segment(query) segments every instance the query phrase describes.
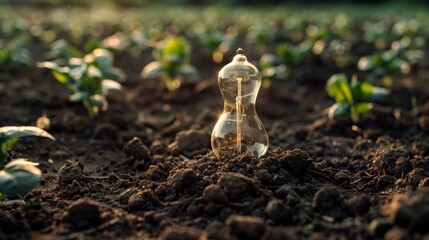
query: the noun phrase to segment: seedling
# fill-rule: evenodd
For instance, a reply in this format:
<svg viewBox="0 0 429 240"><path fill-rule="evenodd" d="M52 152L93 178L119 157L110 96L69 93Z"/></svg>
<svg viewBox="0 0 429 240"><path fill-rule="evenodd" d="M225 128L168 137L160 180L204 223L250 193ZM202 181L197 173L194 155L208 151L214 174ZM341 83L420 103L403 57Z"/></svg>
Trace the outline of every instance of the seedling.
<svg viewBox="0 0 429 240"><path fill-rule="evenodd" d="M91 118L97 115L101 111L107 110L108 104L105 95L111 91L117 91L121 89L121 84L106 77L118 77L115 71L116 69L111 66L112 62L112 56L107 50L99 49L95 49L92 53L88 54L83 58L71 58L69 61L68 66L60 66L54 62L47 62L39 63L39 67L43 67L51 70L55 78L61 83L65 84L73 93L69 98L71 102L83 102Z"/></svg>
<svg viewBox="0 0 429 240"><path fill-rule="evenodd" d="M29 52L27 48L27 44L19 39L14 40L5 42L0 39L0 66L17 67L22 66L26 66L30 65L32 61Z"/></svg>
<svg viewBox="0 0 429 240"><path fill-rule="evenodd" d="M365 56L360 59L358 63L358 68L363 71L369 71L370 73L368 77L368 81L374 82L379 79L382 79L385 86L392 86L393 82L391 75L396 72L399 71L404 74L408 74L410 72L412 64L417 63L424 55L424 51L417 49L410 49L412 41L396 41L392 43L392 48L369 56Z"/></svg>
<svg viewBox="0 0 429 240"><path fill-rule="evenodd" d="M280 56L284 64L289 67L293 67L298 65L302 63L303 60L307 57L310 52L312 47L310 43L306 41L298 45L293 45L289 43L285 43L278 45L277 50L278 55Z"/></svg>
<svg viewBox="0 0 429 240"><path fill-rule="evenodd" d="M48 58L54 58L60 60L64 59L68 59L78 57L83 57L84 53L80 50L74 46L63 39L60 39L55 41L50 44L51 50L46 54ZM57 62L60 63L62 62Z"/></svg>
<svg viewBox="0 0 429 240"><path fill-rule="evenodd" d="M190 46L188 42L183 38L179 37L174 37L165 42L163 45L156 50L156 54L155 56L157 60L152 62L145 66L141 74L142 79L146 79L156 77L161 77L164 81L167 88L171 91L177 90L181 84L180 76L190 77L194 77L198 75L196 68L189 64L190 52Z"/></svg>
<svg viewBox="0 0 429 240"><path fill-rule="evenodd" d="M221 31L213 27L198 24L194 29L196 36L198 40L206 50L212 53L212 58L214 62L219 63L223 61L225 53L229 50L234 41L236 34L229 34L231 33Z"/></svg>
<svg viewBox="0 0 429 240"><path fill-rule="evenodd" d="M85 55L84 52L74 46L66 41L62 39L56 41L51 44L51 51L47 53L47 58L55 58L55 63L60 64L65 64L68 59L75 58L84 58L87 64L96 66L101 72L104 78L120 81L121 82L125 80L126 76L124 72L118 68L113 66L113 62L114 58L112 53L105 49L95 47L102 44L95 41L96 40L91 40L87 42L85 48L93 51L89 54Z"/></svg>
<svg viewBox="0 0 429 240"><path fill-rule="evenodd" d="M36 127L28 126L19 127L11 126L0 128L0 168L4 166L4 168L0 172L0 193L8 195L24 194L39 184L41 176L41 171L36 167L37 163L30 162L24 159L19 159L13 160L5 166L4 165L8 156L8 152L20 137L32 136L43 137L55 140L50 134L43 130Z"/></svg>
<svg viewBox="0 0 429 240"><path fill-rule="evenodd" d="M273 54L263 54L260 59L259 62L259 66L261 70L262 80L262 87L267 88L270 86L272 81L278 81L285 80L289 72L287 67L286 65L282 63L281 58Z"/></svg>
<svg viewBox="0 0 429 240"><path fill-rule="evenodd" d="M356 76L352 77L351 83L349 83L347 77L343 74L336 74L329 79L326 85L326 90L329 96L335 98L336 103L329 108L328 118L332 119L343 116L350 118L354 122L358 122L360 116L371 111L373 106L372 101L378 99L385 97L389 94L389 90L380 87L376 87L368 82L359 82Z"/></svg>

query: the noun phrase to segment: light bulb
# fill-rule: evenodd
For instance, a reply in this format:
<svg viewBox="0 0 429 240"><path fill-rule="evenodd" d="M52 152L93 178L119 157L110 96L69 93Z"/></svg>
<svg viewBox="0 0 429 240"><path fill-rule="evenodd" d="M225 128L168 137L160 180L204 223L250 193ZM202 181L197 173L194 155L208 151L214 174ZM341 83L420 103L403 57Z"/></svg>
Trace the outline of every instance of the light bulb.
<svg viewBox="0 0 429 240"><path fill-rule="evenodd" d="M212 148L215 154L219 159L223 159L229 156L236 156L243 153L247 153L258 158L265 154L268 148L268 136L264 127L255 110L255 104L258 92L261 85L261 75L257 68L252 64L248 62L243 50L239 48L232 62L223 67L219 73L218 81L224 102L224 107L223 112L216 124L211 135L211 142Z"/></svg>

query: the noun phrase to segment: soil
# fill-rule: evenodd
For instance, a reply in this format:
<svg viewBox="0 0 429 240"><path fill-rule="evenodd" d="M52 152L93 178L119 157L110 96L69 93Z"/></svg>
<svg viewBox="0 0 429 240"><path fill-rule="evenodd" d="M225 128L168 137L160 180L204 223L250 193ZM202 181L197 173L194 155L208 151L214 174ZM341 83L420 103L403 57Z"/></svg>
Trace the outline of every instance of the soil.
<svg viewBox="0 0 429 240"><path fill-rule="evenodd" d="M168 92L158 80L140 80L139 72L151 59L150 51L145 51L137 58L117 52L115 63L127 73L128 79L122 91L108 96L109 110L91 120L82 105L68 102L68 90L55 81L47 70L32 68L0 71L0 125L35 125L38 118L45 112L51 123L48 131L56 138L56 142L32 138L22 139L11 152L10 158L24 157L39 163L44 175L40 186L24 196L4 199L0 203L0 239L266 239L418 239L429 238L429 129L429 86L413 72L410 77L415 79L415 85L409 88L400 84L386 101L376 104L375 111L365 116L357 125L345 120L328 121L321 110L333 104L324 91L324 81L333 73L315 65L314 79L298 74L290 81L272 84L270 89L261 89L256 108L268 132L270 143L268 153L259 159L245 155L218 160L210 149L210 135L223 104L217 84L216 70L222 66L213 64L206 58L193 62L201 72L203 80L199 82L185 81L177 92ZM412 96L416 96L418 105L414 110L409 103ZM402 76L394 76L401 83Z"/></svg>

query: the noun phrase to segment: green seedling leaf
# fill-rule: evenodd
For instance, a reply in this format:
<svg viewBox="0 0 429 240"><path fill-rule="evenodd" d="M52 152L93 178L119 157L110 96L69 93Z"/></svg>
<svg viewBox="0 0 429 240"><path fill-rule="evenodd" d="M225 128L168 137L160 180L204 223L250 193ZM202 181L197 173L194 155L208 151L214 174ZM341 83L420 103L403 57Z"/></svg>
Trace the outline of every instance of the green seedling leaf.
<svg viewBox="0 0 429 240"><path fill-rule="evenodd" d="M86 92L77 92L69 96L69 100L72 102L78 102L82 101L87 98L88 98L89 94Z"/></svg>
<svg viewBox="0 0 429 240"><path fill-rule="evenodd" d="M79 58L83 56L83 52L66 41L67 40L60 39L51 44L51 50L48 54L49 57L60 57L68 59L71 58Z"/></svg>
<svg viewBox="0 0 429 240"><path fill-rule="evenodd" d="M102 94L104 95L111 91L117 91L121 90L122 86L117 82L113 80L106 79L102 81Z"/></svg>
<svg viewBox="0 0 429 240"><path fill-rule="evenodd" d="M160 62L156 61L153 61L144 67L143 71L141 73L141 77L144 79L148 78L152 78L160 76L166 72L166 70L161 66Z"/></svg>
<svg viewBox="0 0 429 240"><path fill-rule="evenodd" d="M352 95L354 96L354 100L355 102L359 102L366 101L372 94L373 90L373 86L371 83L365 82L356 82L354 85L352 82Z"/></svg>
<svg viewBox="0 0 429 240"><path fill-rule="evenodd" d="M190 77L197 76L198 72L194 67L188 64L189 60L190 50L190 46L188 42L183 38L179 37L175 37L166 41L165 45L161 46L157 51L158 55L156 55L157 61L152 62L145 66L141 73L141 78L145 79L148 78L161 77L169 90L174 91L180 87L180 80L179 75Z"/></svg>
<svg viewBox="0 0 429 240"><path fill-rule="evenodd" d="M339 116L348 116L354 122L358 122L360 116L371 111L373 104L369 101L386 96L390 92L386 89L374 86L368 82L359 82L354 74L350 84L349 84L345 75L343 74L338 74L332 76L328 81L326 85L326 89L329 95L335 99L337 103L331 106L328 113L329 118L332 119Z"/></svg>
<svg viewBox="0 0 429 240"><path fill-rule="evenodd" d="M334 97L337 103L348 102L348 103L352 103L353 102L353 98L351 90L349 85L348 85L346 76L343 74L336 74L331 77L328 81L326 86L326 90L327 90L329 96Z"/></svg>
<svg viewBox="0 0 429 240"><path fill-rule="evenodd" d="M335 103L329 108L328 115L329 119L334 119L340 116L343 116L348 114L350 110L350 104L346 103Z"/></svg>
<svg viewBox="0 0 429 240"><path fill-rule="evenodd" d="M61 83L66 83L68 79L69 68L67 67L62 67L58 65L54 62L40 62L36 64L38 65L37 66L41 68L46 68L51 70L54 77Z"/></svg>
<svg viewBox="0 0 429 240"><path fill-rule="evenodd" d="M0 192L6 195L24 195L38 185L39 185L41 176L41 171L35 166L39 165L36 163L30 162L24 159L16 159L7 164L4 169L0 171Z"/></svg>
<svg viewBox="0 0 429 240"><path fill-rule="evenodd" d="M39 128L31 126L22 126L18 127L14 126L7 126L5 127L0 127L0 143L8 141L13 139L17 139L23 137L30 136L43 137L55 140L54 137L47 132Z"/></svg>
<svg viewBox="0 0 429 240"><path fill-rule="evenodd" d="M380 87L376 87L374 86L373 85L372 90L370 97L371 100L375 100L383 98L390 94L390 91L388 89Z"/></svg>
<svg viewBox="0 0 429 240"><path fill-rule="evenodd" d="M90 54L88 55L92 55L92 61L88 61L88 63L92 63L97 67L100 69L107 69L111 67L113 63L113 54L109 51L105 49L97 48ZM85 59L86 61L86 56Z"/></svg>
<svg viewBox="0 0 429 240"><path fill-rule="evenodd" d="M36 127L30 126L23 126L19 127L13 126L0 127L0 168L4 163L6 161L7 153L17 141L20 138L30 136L45 137L54 140L53 136L41 129Z"/></svg>
<svg viewBox="0 0 429 240"><path fill-rule="evenodd" d="M187 64L183 66L182 66L179 72L181 72L179 73L185 76L193 77L197 77L198 75L198 71L194 66Z"/></svg>
<svg viewBox="0 0 429 240"><path fill-rule="evenodd" d="M373 106L373 104L371 103L357 103L359 104L355 104L355 108L357 113L359 113L359 115L365 114L370 112L372 110Z"/></svg>
<svg viewBox="0 0 429 240"><path fill-rule="evenodd" d="M85 62L89 65L94 66L99 69L103 78L111 79L120 81L124 81L126 77L125 73L121 70L117 68L113 67L113 54L109 51L105 49L97 48L92 53L88 54L84 57Z"/></svg>

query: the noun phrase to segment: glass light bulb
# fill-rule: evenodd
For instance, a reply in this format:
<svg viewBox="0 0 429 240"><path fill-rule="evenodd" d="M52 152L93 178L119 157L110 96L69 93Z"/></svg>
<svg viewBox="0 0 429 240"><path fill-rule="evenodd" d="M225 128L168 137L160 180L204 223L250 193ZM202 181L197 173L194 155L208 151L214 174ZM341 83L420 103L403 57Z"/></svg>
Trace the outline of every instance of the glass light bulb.
<svg viewBox="0 0 429 240"><path fill-rule="evenodd" d="M211 136L211 142L212 148L216 156L220 159L230 156L235 156L243 153L247 153L258 158L265 154L268 148L268 136L264 127L255 110L255 104L258 92L261 85L261 75L257 68L252 64L248 62L243 50L239 48L232 62L223 67L219 73L218 80L219 85L224 101L224 107L223 112L215 126Z"/></svg>

